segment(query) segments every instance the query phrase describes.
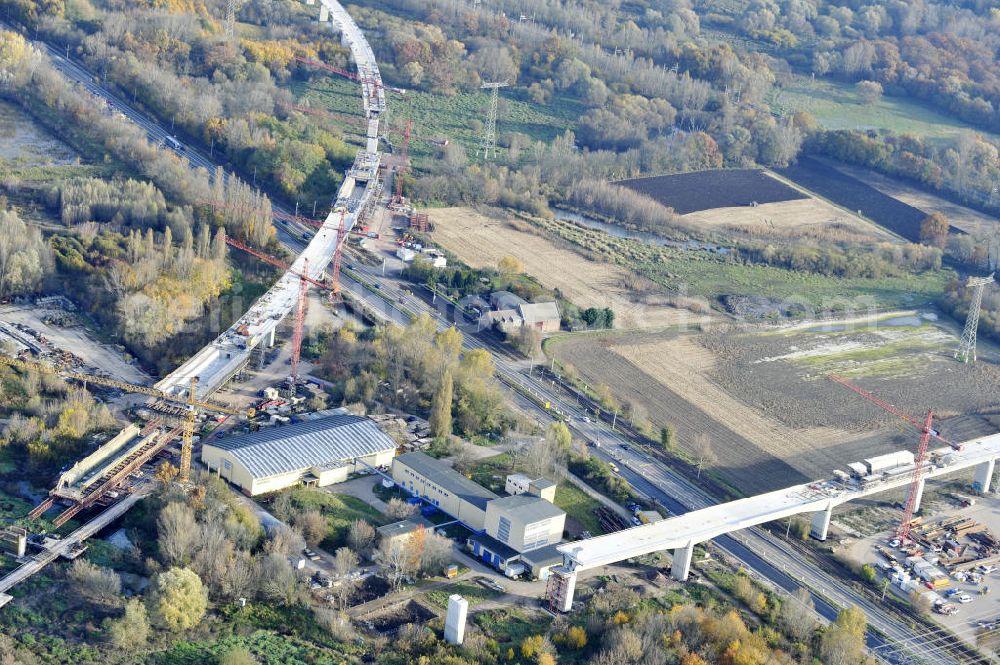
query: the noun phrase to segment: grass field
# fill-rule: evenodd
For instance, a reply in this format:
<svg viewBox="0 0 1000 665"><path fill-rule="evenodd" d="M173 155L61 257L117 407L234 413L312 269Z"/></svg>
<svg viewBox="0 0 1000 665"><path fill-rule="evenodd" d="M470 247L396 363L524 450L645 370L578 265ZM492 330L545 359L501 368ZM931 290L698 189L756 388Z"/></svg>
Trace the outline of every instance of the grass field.
<svg viewBox="0 0 1000 665"><path fill-rule="evenodd" d="M479 136L473 129L473 121L482 121L489 104L489 97L481 91L448 97L409 89L406 94L388 93L391 112L389 119L391 140L399 142L406 119L411 119L413 124L410 153L418 164L436 154L440 147L428 141L446 139L459 142L465 147L470 159L474 159ZM538 105L519 99L515 92L501 91L501 100L506 109L500 108L497 128L499 136L515 132L524 134L535 140L549 141L575 126L575 119L585 110L579 103L567 98L555 98L547 105ZM291 89L300 101L306 100L315 107L339 114L349 114L359 118L358 124L351 127L361 127L361 101L356 83L341 78L317 78L310 82L294 81Z"/></svg>
<svg viewBox="0 0 1000 665"><path fill-rule="evenodd" d="M830 129L885 129L901 134L905 133L934 138L953 138L962 132L973 130L970 126L920 103L906 98L886 95L873 106L863 105L853 85L827 79L814 79L794 74L791 83L774 88L768 101L774 110L782 114L788 114L803 111L809 112L822 127ZM992 135L995 140L1000 136Z"/></svg>
<svg viewBox="0 0 1000 665"><path fill-rule="evenodd" d="M640 241L616 237L558 220L532 220L535 225L576 245L588 255L607 258L610 263L629 268L671 291L712 301L729 294L752 294L785 301L808 302L819 309L854 307L866 310L871 303L883 307L908 307L927 302L938 296L952 275L950 271L874 279L829 277L768 266L743 264L709 251L696 251L653 246Z"/></svg>
<svg viewBox="0 0 1000 665"><path fill-rule="evenodd" d="M293 503L303 510L317 509L327 518L329 526L328 536L320 544L330 552L346 544L346 534L351 523L358 519L364 519L376 527L386 523L386 519L376 510L361 500L351 496L330 493L317 489L298 489L291 493Z"/></svg>
<svg viewBox="0 0 1000 665"><path fill-rule="evenodd" d="M480 602L498 597L500 593L486 588L474 582L459 581L445 587L427 592L424 596L430 604L446 610L448 603L448 599L453 594L459 594L469 602L471 610L475 611L475 606Z"/></svg>

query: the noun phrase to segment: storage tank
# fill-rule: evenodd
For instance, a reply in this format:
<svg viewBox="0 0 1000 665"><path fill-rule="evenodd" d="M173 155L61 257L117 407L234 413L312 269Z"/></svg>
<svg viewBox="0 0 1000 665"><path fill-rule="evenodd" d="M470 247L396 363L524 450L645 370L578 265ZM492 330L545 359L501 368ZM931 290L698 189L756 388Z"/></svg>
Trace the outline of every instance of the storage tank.
<svg viewBox="0 0 1000 665"><path fill-rule="evenodd" d="M899 451L887 454L871 458L865 459L863 463L867 467L869 474L876 474L889 469L902 466L914 464L914 456L912 452L908 451Z"/></svg>

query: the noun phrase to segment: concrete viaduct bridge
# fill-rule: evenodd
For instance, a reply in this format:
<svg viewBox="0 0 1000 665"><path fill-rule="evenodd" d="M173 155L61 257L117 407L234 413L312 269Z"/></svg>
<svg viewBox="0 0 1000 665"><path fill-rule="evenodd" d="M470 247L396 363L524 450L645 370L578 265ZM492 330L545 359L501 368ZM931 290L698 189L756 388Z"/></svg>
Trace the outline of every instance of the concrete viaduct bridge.
<svg viewBox="0 0 1000 665"><path fill-rule="evenodd" d="M564 544L558 547L564 559L563 565L554 569L549 588L550 598L559 609L566 612L571 608L577 572L664 550L673 550L672 576L678 580L686 580L689 574L694 546L724 534L805 513L812 513L811 535L818 540L826 539L834 507L850 501L910 485L913 477L913 465L900 472L863 483L858 480L822 480L700 509L656 523L636 527L611 534ZM972 467L976 468L973 488L982 493L989 490L996 460L1000 455L1000 433L965 442L958 451L947 448L932 452L925 463L916 492L916 509L918 509L926 480Z"/></svg>

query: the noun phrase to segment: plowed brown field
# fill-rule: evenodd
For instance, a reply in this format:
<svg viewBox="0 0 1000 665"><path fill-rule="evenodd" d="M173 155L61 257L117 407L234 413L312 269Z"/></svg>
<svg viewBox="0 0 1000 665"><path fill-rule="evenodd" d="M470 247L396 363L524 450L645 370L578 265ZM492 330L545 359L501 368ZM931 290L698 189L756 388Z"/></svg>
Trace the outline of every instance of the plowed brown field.
<svg viewBox="0 0 1000 665"><path fill-rule="evenodd" d="M615 311L615 328L654 328L686 323L705 323L716 319L715 315L698 314L658 303L656 296L646 297L635 294L625 285L635 277L617 265L590 260L572 249L560 245L548 238L529 231L524 223L513 225L510 220L489 217L469 208L443 208L429 211L430 219L434 225L433 240L468 264L478 268L495 266L504 255L514 256L522 262L526 273L536 278L547 288L560 290L564 296L579 307L608 307Z"/></svg>

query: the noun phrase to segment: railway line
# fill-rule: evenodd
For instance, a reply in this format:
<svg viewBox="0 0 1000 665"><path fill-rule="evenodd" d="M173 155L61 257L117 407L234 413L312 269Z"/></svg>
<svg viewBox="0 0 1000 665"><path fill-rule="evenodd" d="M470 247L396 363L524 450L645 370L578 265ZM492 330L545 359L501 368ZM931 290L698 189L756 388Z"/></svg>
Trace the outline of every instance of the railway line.
<svg viewBox="0 0 1000 665"><path fill-rule="evenodd" d="M954 640L945 633L915 634L907 623L849 587L813 563L793 554L781 541L758 527L719 537L712 542L760 576L789 593L804 585L813 593L817 614L831 621L842 606L857 605L867 612L870 624L868 644L883 662L959 663L971 660L952 648ZM524 361L473 334L465 334L465 349L485 349L494 356L498 373L517 404L546 420L556 410L573 418L573 429L586 441L602 443L596 454L611 460L611 449L624 477L639 491L657 500L676 514L714 504L712 497L664 465L633 447L628 452L620 446L626 440L599 422L583 422L584 412L576 398L548 381L524 373ZM359 77L363 79L362 94L368 126L367 152L376 156L378 115L385 107L385 94L371 49L347 12L335 0L321 0L321 5L348 37L356 62L360 53ZM412 313L428 312L440 328L457 322L420 298L390 288L388 294L377 294L363 283L368 276L363 269L356 280L345 274L342 286L359 299L374 303L387 320L404 324ZM112 103L127 119L145 129L151 138L164 142L171 133L95 82L91 73L52 45L35 42L67 77ZM301 258L310 255L310 273L318 275L333 254L328 223L306 243L301 240L305 229L291 222L275 220L280 240ZM255 345L268 342L278 321L289 312L292 301L286 301L287 273L273 289L274 295L261 311L270 313L275 325L260 326ZM109 508L69 537L80 542L121 515L144 494L142 488ZM4 602L2 593L58 556L64 548L60 545L26 568L0 581L0 605ZM210 175L217 164L197 148L188 147L184 155L192 167L205 169ZM177 390L194 366L186 364L160 384ZM200 382L205 395L218 389L228 377L224 368L213 374L218 380ZM228 353L229 340L215 340L198 354ZM274 209L288 214L288 210L275 203Z"/></svg>

